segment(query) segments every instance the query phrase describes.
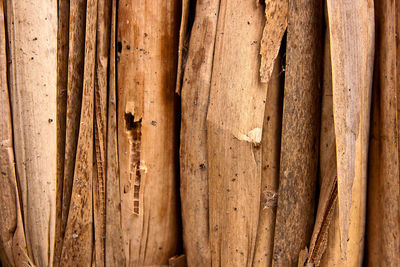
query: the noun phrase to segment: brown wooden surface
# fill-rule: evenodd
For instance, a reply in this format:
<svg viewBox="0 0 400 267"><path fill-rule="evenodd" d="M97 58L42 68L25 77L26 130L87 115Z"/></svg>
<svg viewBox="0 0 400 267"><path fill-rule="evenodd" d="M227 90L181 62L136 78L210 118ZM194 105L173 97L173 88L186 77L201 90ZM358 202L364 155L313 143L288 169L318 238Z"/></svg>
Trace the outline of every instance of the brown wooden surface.
<svg viewBox="0 0 400 267"><path fill-rule="evenodd" d="M177 253L179 238L177 201L178 143L175 91L179 22L179 1L133 1L120 0L118 12L118 89L118 152L120 173L122 230L125 257L127 266L160 265L168 263L168 259Z"/></svg>
<svg viewBox="0 0 400 267"><path fill-rule="evenodd" d="M283 112L282 117L282 132L279 187L275 231L273 259L273 266L297 266L297 262L300 251L307 246L311 236L314 220L315 186L316 188L320 121L321 71L322 46L323 42L322 33L322 2L316 1L289 1L288 26L286 56L286 65Z"/></svg>

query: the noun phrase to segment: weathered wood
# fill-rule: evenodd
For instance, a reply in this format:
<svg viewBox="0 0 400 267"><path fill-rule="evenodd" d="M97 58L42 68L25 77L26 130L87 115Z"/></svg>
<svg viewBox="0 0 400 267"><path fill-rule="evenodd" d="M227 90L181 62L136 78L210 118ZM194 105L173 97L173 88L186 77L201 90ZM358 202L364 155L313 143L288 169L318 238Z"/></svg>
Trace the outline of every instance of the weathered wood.
<svg viewBox="0 0 400 267"><path fill-rule="evenodd" d="M30 260L27 256L26 243L21 213L20 196L15 168L13 142L11 113L7 73L6 37L4 11L4 2L1 0L0 3L0 104L0 167L1 171L0 182L0 216L1 220L0 227L0 260L3 266L26 266Z"/></svg>
<svg viewBox="0 0 400 267"><path fill-rule="evenodd" d="M397 145L400 139L398 129L399 119L397 115L397 103L395 99L399 97L399 89L396 82L399 78L397 74L397 68L396 33L396 9L394 1L378 0L374 2L376 30L376 44L374 78L372 105L372 118L368 167L369 171L368 184L368 202L366 244L366 262L368 266L400 266L400 260L399 250L400 244L399 236L400 232L399 210L400 187L399 164L399 151Z"/></svg>
<svg viewBox="0 0 400 267"><path fill-rule="evenodd" d="M196 8L195 18L190 38L187 62L184 73L181 97L181 136L180 159L180 178L181 184L180 188L182 209L183 237L185 252L189 266L211 266L211 259L209 239L209 210L208 187L208 177L206 118L210 91L214 49L219 8L219 0L198 1Z"/></svg>
<svg viewBox="0 0 400 267"><path fill-rule="evenodd" d="M63 245L61 261L61 266L90 266L92 261L93 239L93 204L92 197L93 155L94 147L93 142L94 112L95 70L96 48L96 36L97 12L98 0L89 0L87 7L85 42L85 55L82 106L76 157L73 180L71 199Z"/></svg>
<svg viewBox="0 0 400 267"><path fill-rule="evenodd" d="M260 73L260 77L261 81L268 84L272 74L274 66L274 63L278 55L281 45L282 39L287 27L288 4L288 0L266 0L265 3L265 17L266 19L261 42L260 52L261 58Z"/></svg>
<svg viewBox="0 0 400 267"><path fill-rule="evenodd" d="M279 188L274 241L273 266L297 266L298 257L301 250L307 246L311 236L314 223L314 213L315 191L317 176L317 172L320 120L321 72L322 42L322 1L292 0L289 4L286 58L286 65L283 114Z"/></svg>
<svg viewBox="0 0 400 267"><path fill-rule="evenodd" d="M167 264L170 257L176 255L179 237L177 205L177 172L179 171L177 163L177 125L175 95L179 22L179 1L147 1L143 0L137 1L120 0L118 11L118 84L118 152L120 172L122 228L126 266L158 265Z"/></svg>
<svg viewBox="0 0 400 267"><path fill-rule="evenodd" d="M105 248L106 226L106 177L106 149L107 127L107 109L108 75L108 65L109 61L111 5L111 0L102 0L98 1L97 22L96 59L95 80L94 84L95 88L95 130L94 128L95 146L96 176L94 176L93 184L94 228L95 262L97 267L102 267L105 263Z"/></svg>
<svg viewBox="0 0 400 267"><path fill-rule="evenodd" d="M272 260L275 221L276 217L276 210L278 194L279 169L281 138L282 116L283 79L284 78L280 55L275 60L274 68L269 84L265 108L263 131L261 144L262 148L261 192L259 220L256 241L255 254L253 262L253 266L258 267L267 266L271 266Z"/></svg>
<svg viewBox="0 0 400 267"><path fill-rule="evenodd" d="M62 207L62 236L64 235L70 206L75 163L79 129L80 125L79 123L80 119L82 101L83 79L84 70L85 42L86 0L70 0L69 43L68 66L67 94L66 129L65 153L63 186Z"/></svg>
<svg viewBox="0 0 400 267"><path fill-rule="evenodd" d="M333 242L329 238L329 234L330 228L334 227L332 222L335 218L333 216L335 211L337 200L337 183L336 160L336 148L333 116L332 87L332 80L331 61L329 35L328 28L325 34L325 41L323 63L322 103L321 106L321 123L319 155L320 157L319 164L320 184L318 208L313 233L310 243L307 264L313 264L320 267L321 258L325 255L332 252L325 253L329 243ZM333 258L330 263L334 262ZM331 266L326 264L323 266Z"/></svg>
<svg viewBox="0 0 400 267"><path fill-rule="evenodd" d="M68 60L69 28L69 12L70 6L68 0L58 0L58 16L57 39L57 121L57 189L56 212L56 226L54 256L53 266L58 266L61 253L64 230L62 220L62 204L64 172L65 150L66 117L67 97Z"/></svg>
<svg viewBox="0 0 400 267"><path fill-rule="evenodd" d="M363 257L365 215L366 205L366 190L368 143L370 116L370 108L374 46L374 5L372 0L365 1L357 0L345 0L335 1L327 0L329 22L332 66L333 96L333 106L337 156L338 197L340 228L341 257L345 266L361 266Z"/></svg>
<svg viewBox="0 0 400 267"><path fill-rule="evenodd" d="M57 176L57 23L57 2L53 0L38 1L15 1L7 0L8 32L10 44L10 91L13 120L15 157L17 176L20 181L24 223L28 254L35 265L42 266L48 266L53 262L55 235Z"/></svg>
<svg viewBox="0 0 400 267"><path fill-rule="evenodd" d="M117 86L116 82L117 77L116 70L116 48L117 6L117 0L112 0L111 34L110 45L109 82L108 107L107 142L107 159L106 169L107 173L106 180L106 229L105 252L105 264L107 267L120 266L124 266L126 261L123 249L121 222L121 214L120 203L121 199L120 182L118 159L117 121L117 101L116 94Z"/></svg>
<svg viewBox="0 0 400 267"><path fill-rule="evenodd" d="M264 8L253 1L231 1L221 0L218 19L209 104L207 118L207 149L208 165L210 221L210 241L213 266L250 266L253 262L259 213L261 177L261 140L267 89L267 84L261 83L259 79L259 69L260 65L259 52L263 26L265 21Z"/></svg>

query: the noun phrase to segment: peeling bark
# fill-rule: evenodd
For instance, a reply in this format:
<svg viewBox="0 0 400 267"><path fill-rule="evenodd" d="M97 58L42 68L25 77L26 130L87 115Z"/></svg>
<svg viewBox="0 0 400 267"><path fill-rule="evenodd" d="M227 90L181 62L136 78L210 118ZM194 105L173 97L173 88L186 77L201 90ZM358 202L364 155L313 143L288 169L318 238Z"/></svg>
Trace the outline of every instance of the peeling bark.
<svg viewBox="0 0 400 267"><path fill-rule="evenodd" d="M320 102L322 43L322 1L289 1L286 59L286 65L283 114L279 188L275 230L273 258L273 266L297 266L300 251L307 246L311 236L314 223L314 213L315 191L317 176L317 170L320 122Z"/></svg>
<svg viewBox="0 0 400 267"><path fill-rule="evenodd" d="M329 22L332 66L333 96L333 106L335 129L337 158L338 200L339 210L341 255L344 265L355 266L361 266L363 257L365 216L366 204L366 190L368 143L370 116L370 109L372 78L374 47L374 18L373 1L353 1L343 0L334 2L327 0Z"/></svg>
<svg viewBox="0 0 400 267"><path fill-rule="evenodd" d="M206 1L198 1L194 23L190 38L187 63L184 72L181 96L182 109L181 130L180 165L181 183L180 187L181 197L183 228L183 242L189 266L211 266L211 259L209 239L209 216L207 143L206 120L210 89L214 50L219 4L220 0L210 0Z"/></svg>
<svg viewBox="0 0 400 267"><path fill-rule="evenodd" d="M71 199L69 210L63 245L61 261L60 266L67 266L75 265L84 266L88 266L92 263L93 237L93 208L92 185L94 163L93 154L94 148L93 141L94 102L95 80L96 39L97 10L98 4L98 0L89 0L87 5L85 51L85 57L81 116L74 172Z"/></svg>

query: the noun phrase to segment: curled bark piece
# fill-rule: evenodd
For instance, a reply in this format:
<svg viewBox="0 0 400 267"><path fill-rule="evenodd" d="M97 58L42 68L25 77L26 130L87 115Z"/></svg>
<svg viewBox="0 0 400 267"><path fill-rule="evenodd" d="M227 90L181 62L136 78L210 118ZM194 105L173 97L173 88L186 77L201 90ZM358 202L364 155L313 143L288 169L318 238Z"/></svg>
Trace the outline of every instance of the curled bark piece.
<svg viewBox="0 0 400 267"><path fill-rule="evenodd" d="M210 217L210 237L212 264L216 266L251 266L253 262L259 213L261 173L261 138L264 116L267 86L259 81L259 48L264 20L263 8L253 1L229 0L221 0L219 11L217 29L207 121L207 145Z"/></svg>
<svg viewBox="0 0 400 267"><path fill-rule="evenodd" d="M286 57L286 65L282 133L279 188L274 241L273 266L297 266L298 257L301 250L308 245L314 223L314 212L315 190L317 175L317 170L320 121L320 97L321 69L322 41L322 2L305 0L295 1L289 1L288 27Z"/></svg>
<svg viewBox="0 0 400 267"><path fill-rule="evenodd" d="M268 84L273 70L275 59L276 61L281 44L282 38L285 32L287 27L288 5L288 0L265 0L265 24L261 41L260 53L261 57L260 73L260 77L261 81Z"/></svg>
<svg viewBox="0 0 400 267"><path fill-rule="evenodd" d="M96 45L96 36L97 8L98 4L97 0L89 0L88 5L86 21L85 56L82 107L77 150L71 199L63 245L61 261L61 266L71 266L75 265L82 266L90 266L92 259L93 242L92 238L93 222L92 192L93 158L93 152L94 148L93 143L94 107L94 93Z"/></svg>
<svg viewBox="0 0 400 267"><path fill-rule="evenodd" d="M178 39L179 1L175 0L141 1L120 0L118 8L118 130L118 152L120 172L122 228L126 266L162 265L167 264L170 257L177 254L179 235L177 205L177 156L178 149L177 142L178 134L176 130L177 125L175 95Z"/></svg>
<svg viewBox="0 0 400 267"><path fill-rule="evenodd" d="M11 59L10 57L10 90L13 121L15 155L17 176L20 181L24 223L29 258L38 266L48 266L52 264L54 255L55 229L57 198L57 62L57 2L51 0L39 1L9 1L7 3L8 21Z"/></svg>
<svg viewBox="0 0 400 267"><path fill-rule="evenodd" d="M368 200L367 224L366 261L368 266L400 266L400 258L399 253L400 241L399 200L400 196L399 155L398 144L399 140L399 128L398 105L394 99L399 98L399 88L396 82L399 78L397 67L399 60L399 54L396 50L396 23L399 15L394 1L379 0L374 2L376 30L376 50L372 106L372 118L369 155Z"/></svg>
<svg viewBox="0 0 400 267"><path fill-rule="evenodd" d="M367 164L371 90L374 49L374 18L373 1L349 0L331 1L327 0L329 22L332 66L333 96L333 106L336 140L338 187L338 197L340 224L340 237L342 256L345 265L352 266L358 266L362 264L366 200L366 192Z"/></svg>
<svg viewBox="0 0 400 267"><path fill-rule="evenodd" d="M211 266L211 259L209 239L209 210L208 187L208 176L206 120L213 62L213 58L219 5L219 0L198 1L193 29L190 39L187 63L185 69L181 97L182 107L180 161L181 187L180 185L183 226L183 242L189 266Z"/></svg>
<svg viewBox="0 0 400 267"><path fill-rule="evenodd" d="M261 192L259 220L256 241L255 254L253 264L254 267L271 266L272 258L276 210L278 195L279 169L281 138L282 115L283 75L281 62L279 54L274 64L274 68L269 85L265 107L265 111L262 140L261 144L262 148Z"/></svg>

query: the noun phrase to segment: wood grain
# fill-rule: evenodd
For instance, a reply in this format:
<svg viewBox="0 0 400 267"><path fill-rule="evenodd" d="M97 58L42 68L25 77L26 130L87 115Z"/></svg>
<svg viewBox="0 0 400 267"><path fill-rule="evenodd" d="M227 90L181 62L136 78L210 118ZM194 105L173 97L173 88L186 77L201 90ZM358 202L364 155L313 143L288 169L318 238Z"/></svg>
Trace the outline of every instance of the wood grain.
<svg viewBox="0 0 400 267"><path fill-rule="evenodd" d="M320 121L321 82L322 32L322 2L316 1L289 1L286 59L286 64L283 112L279 186L274 243L273 266L297 266L298 257L301 250L307 246L311 236L314 223L314 214L315 192L317 173Z"/></svg>
<svg viewBox="0 0 400 267"><path fill-rule="evenodd" d="M179 170L177 163L178 141L175 94L179 24L179 1L147 1L143 0L137 1L120 0L118 8L118 41L117 45L118 55L118 152L120 172L122 228L126 265L131 266L156 265L168 264L168 259L177 253L179 239L177 201L177 174Z"/></svg>
<svg viewBox="0 0 400 267"><path fill-rule="evenodd" d="M183 228L183 239L185 252L189 266L211 266L211 259L209 239L209 217L207 145L206 120L210 89L216 31L219 6L219 0L198 1L196 8L196 12L189 43L187 63L184 72L181 96L181 130L180 163L180 186Z"/></svg>
<svg viewBox="0 0 400 267"><path fill-rule="evenodd" d="M7 1L7 25L9 25L8 33L10 44L10 92L13 121L15 155L17 176L20 181L24 223L28 254L35 265L46 266L52 264L54 253L56 209L57 175L57 20L57 2L53 0L46 0L39 3L35 1Z"/></svg>
<svg viewBox="0 0 400 267"><path fill-rule="evenodd" d="M253 262L253 266L257 267L266 266L271 266L272 262L275 223L278 194L279 172L280 156L281 138L283 95L283 80L284 76L282 66L281 56L279 53L274 64L274 69L269 84L265 108L263 131L261 144L262 148L261 192L259 219L256 241L255 254Z"/></svg>
<svg viewBox="0 0 400 267"><path fill-rule="evenodd" d="M368 202L366 244L366 262L368 266L400 266L400 258L399 253L400 241L398 237L400 233L399 208L400 187L399 172L399 152L397 146L399 140L397 106L395 99L399 97L399 89L396 83L397 79L397 64L398 58L396 48L396 15L395 2L382 0L374 1L376 30L376 47L372 104L372 113L370 142L368 168L369 172L368 183Z"/></svg>
<svg viewBox="0 0 400 267"><path fill-rule="evenodd" d="M212 266L251 266L254 257L260 201L261 171L261 140L267 89L267 85L259 81L259 69L260 65L259 52L263 26L265 22L264 9L254 1L231 1L221 0L217 25L217 34L215 46L209 104L207 116L207 149L208 165L210 221L210 238L212 262Z"/></svg>
<svg viewBox="0 0 400 267"><path fill-rule="evenodd" d="M85 44L85 55L81 118L79 125L79 132L72 188L71 200L69 210L63 245L62 254L60 266L70 266L74 265L83 266L89 266L92 261L93 239L93 206L92 185L94 162L93 156L94 146L93 142L94 126L94 106L96 42L97 8L98 4L98 0L89 0L86 19Z"/></svg>
<svg viewBox="0 0 400 267"><path fill-rule="evenodd" d="M374 6L373 1L353 1L343 0L334 2L327 0L330 33L332 68L333 94L333 106L337 156L338 197L340 228L341 257L344 259L343 264L351 266L361 266L363 257L366 196L367 163L371 92L374 49Z"/></svg>

